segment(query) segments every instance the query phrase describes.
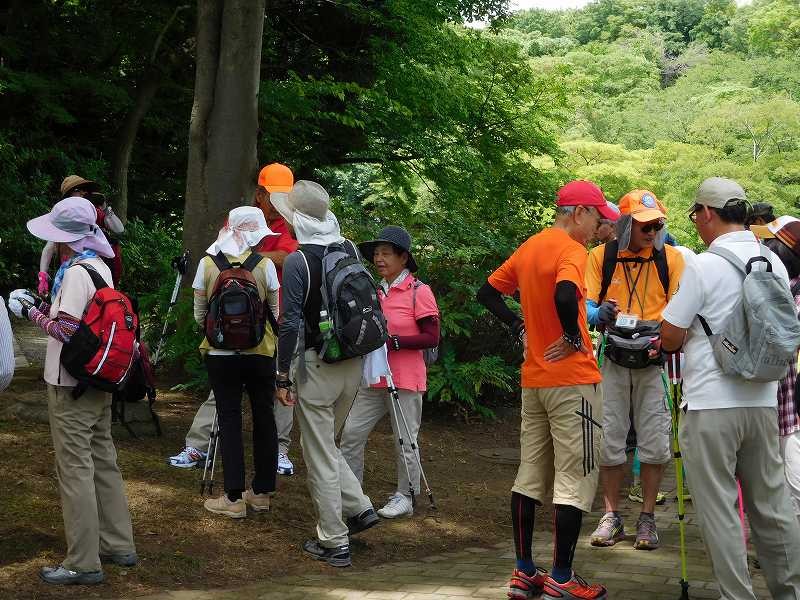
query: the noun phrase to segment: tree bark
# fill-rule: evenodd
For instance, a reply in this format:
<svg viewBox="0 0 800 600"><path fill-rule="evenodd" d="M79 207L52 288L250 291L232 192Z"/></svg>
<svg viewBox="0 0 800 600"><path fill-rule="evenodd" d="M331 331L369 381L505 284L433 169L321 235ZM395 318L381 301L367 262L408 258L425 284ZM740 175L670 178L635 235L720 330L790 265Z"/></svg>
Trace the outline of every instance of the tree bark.
<svg viewBox="0 0 800 600"><path fill-rule="evenodd" d="M265 0L198 0L198 14L195 91L189 131L189 143L183 243L192 254L195 265L207 246L214 240L229 210L243 204L249 204L254 190L257 167L258 95Z"/></svg>

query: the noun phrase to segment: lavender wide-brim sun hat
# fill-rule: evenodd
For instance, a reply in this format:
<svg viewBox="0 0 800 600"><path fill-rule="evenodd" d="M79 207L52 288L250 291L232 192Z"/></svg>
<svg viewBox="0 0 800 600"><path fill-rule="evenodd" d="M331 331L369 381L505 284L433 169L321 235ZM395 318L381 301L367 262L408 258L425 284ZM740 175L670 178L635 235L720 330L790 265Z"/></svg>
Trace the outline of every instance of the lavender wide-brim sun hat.
<svg viewBox="0 0 800 600"><path fill-rule="evenodd" d="M60 201L54 205L50 212L27 222L27 227L31 234L43 240L68 244L75 251L80 253L86 250L94 250L98 255L109 258L114 257L114 252L104 234L96 223L97 211L90 201L81 197L70 197Z"/></svg>

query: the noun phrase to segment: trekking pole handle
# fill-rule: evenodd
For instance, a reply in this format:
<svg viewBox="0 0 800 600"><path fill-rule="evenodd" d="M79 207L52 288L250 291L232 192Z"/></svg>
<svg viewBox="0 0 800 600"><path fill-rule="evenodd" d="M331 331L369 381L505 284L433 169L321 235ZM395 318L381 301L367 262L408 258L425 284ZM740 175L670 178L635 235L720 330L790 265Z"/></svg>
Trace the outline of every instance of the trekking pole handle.
<svg viewBox="0 0 800 600"><path fill-rule="evenodd" d="M190 252L187 248L182 255L173 258L171 264L172 268L176 269L181 276L185 275L187 273L190 257Z"/></svg>

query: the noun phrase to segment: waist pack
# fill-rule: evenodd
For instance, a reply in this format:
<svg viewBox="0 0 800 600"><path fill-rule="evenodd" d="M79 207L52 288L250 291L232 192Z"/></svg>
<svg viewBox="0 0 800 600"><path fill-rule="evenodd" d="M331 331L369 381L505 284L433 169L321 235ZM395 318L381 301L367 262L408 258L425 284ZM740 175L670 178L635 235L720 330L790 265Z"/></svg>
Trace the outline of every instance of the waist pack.
<svg viewBox="0 0 800 600"><path fill-rule="evenodd" d="M265 335L266 317L265 302L260 296L257 284L252 272L264 257L254 252L242 263L231 264L221 251L216 256L209 255L220 272L209 299L208 310L205 320L205 335L210 345L216 349L237 350L246 350L259 345Z"/></svg>
<svg viewBox="0 0 800 600"><path fill-rule="evenodd" d="M332 363L359 356L363 356L384 345L388 337L386 320L379 303L376 286L373 279L358 257L348 253L342 244L335 244L325 247L321 261L321 288L322 308L326 310L331 319L332 325L331 330L341 350L338 356L332 357L327 354L327 341L323 342L319 354L323 361ZM301 255L306 259L305 255L301 250Z"/></svg>
<svg viewBox="0 0 800 600"><path fill-rule="evenodd" d="M139 318L130 300L124 293L109 287L97 271L85 264L77 264L89 273L96 290L85 310L77 330L62 349L60 359L66 371L80 382L73 391L73 397L79 397L88 386L108 392L113 392L123 388L138 354L138 333Z"/></svg>
<svg viewBox="0 0 800 600"><path fill-rule="evenodd" d="M660 347L657 343L660 337L660 324L656 321L639 321L635 328L611 327L607 328L604 355L616 364L629 369L642 369L652 365L662 365Z"/></svg>
<svg viewBox="0 0 800 600"><path fill-rule="evenodd" d="M800 344L800 324L797 318L794 300L786 282L773 271L764 246L759 244L760 255L752 258L745 264L735 253L720 247L709 248L708 252L720 256L736 267L744 276L741 296L720 331L713 333L705 319L698 314L698 319L710 341L714 356L722 371L728 375L735 375L754 382L768 382L780 380L785 376L791 364L797 360L797 351ZM752 270L753 265L759 262L766 263L766 270Z"/></svg>

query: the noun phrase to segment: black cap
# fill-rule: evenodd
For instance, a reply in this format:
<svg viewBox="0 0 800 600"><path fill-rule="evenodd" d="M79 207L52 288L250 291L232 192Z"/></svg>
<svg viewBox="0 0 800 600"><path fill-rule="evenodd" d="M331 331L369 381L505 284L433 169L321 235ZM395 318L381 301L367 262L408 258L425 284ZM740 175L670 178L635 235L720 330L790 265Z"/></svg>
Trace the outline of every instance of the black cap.
<svg viewBox="0 0 800 600"><path fill-rule="evenodd" d="M411 272L415 272L418 268L411 252L411 244L412 240L410 235L403 227L391 225L383 228L376 239L358 244L358 247L362 255L371 262L374 262L374 250L377 245L385 243L389 243L400 250L408 253L407 267Z"/></svg>

